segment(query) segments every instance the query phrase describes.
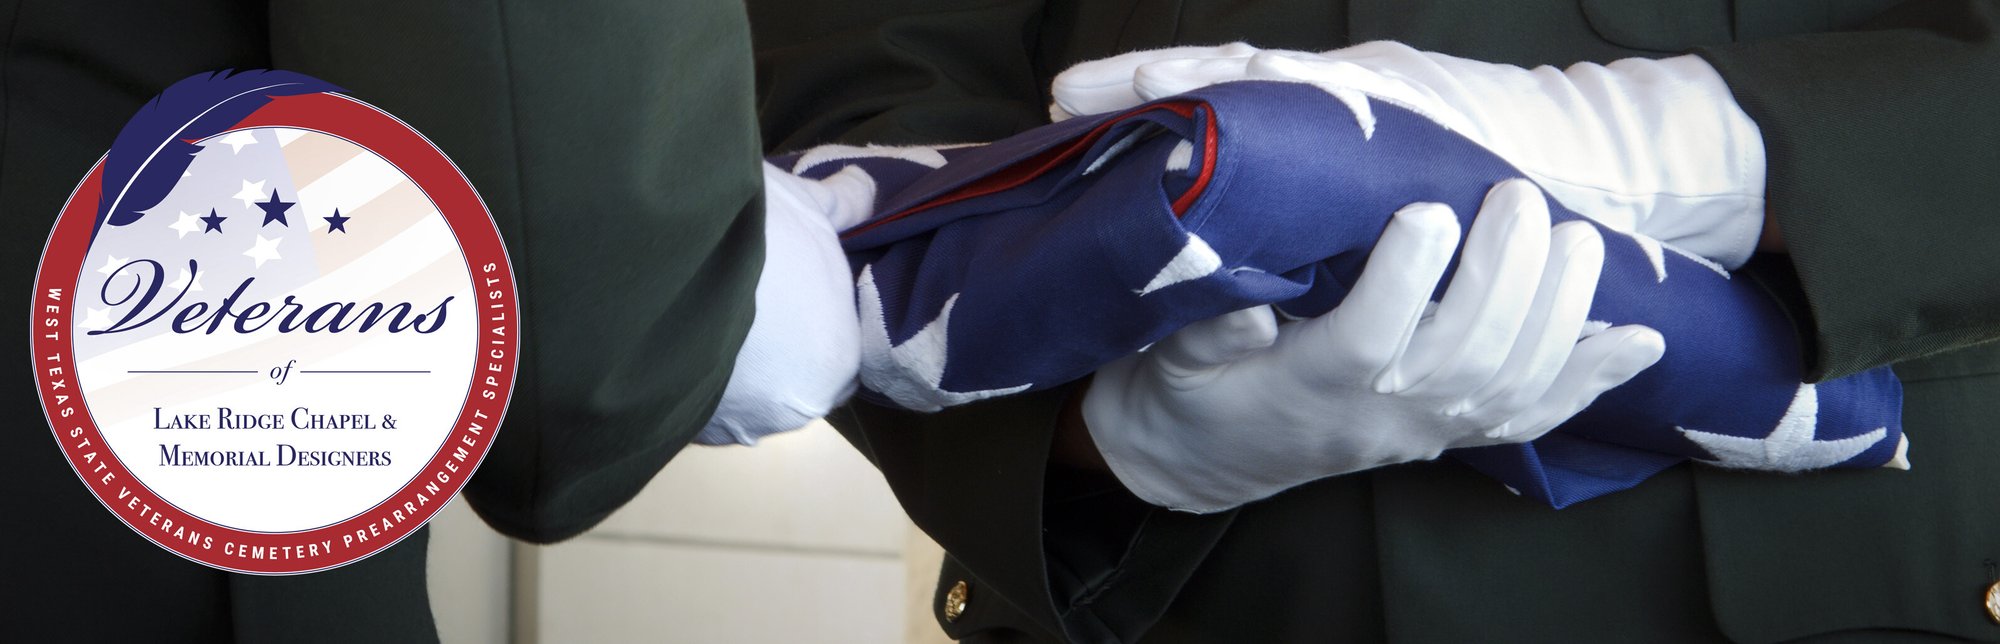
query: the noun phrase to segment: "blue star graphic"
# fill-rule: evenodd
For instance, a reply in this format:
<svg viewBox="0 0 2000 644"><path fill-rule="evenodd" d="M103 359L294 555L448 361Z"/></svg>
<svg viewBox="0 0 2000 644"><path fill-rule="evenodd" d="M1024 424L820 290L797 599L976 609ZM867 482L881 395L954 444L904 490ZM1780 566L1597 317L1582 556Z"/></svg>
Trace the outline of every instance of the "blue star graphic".
<svg viewBox="0 0 2000 644"><path fill-rule="evenodd" d="M267 225L275 221L281 225L288 226L288 222L285 217L285 212L296 202L284 202L279 199L277 191L274 190L268 202L256 202L256 206L265 212L265 217L263 225Z"/></svg>
<svg viewBox="0 0 2000 644"><path fill-rule="evenodd" d="M226 217L219 216L214 209L211 209L210 215L198 218L205 223L204 235L207 232L222 232L221 225Z"/></svg>
<svg viewBox="0 0 2000 644"><path fill-rule="evenodd" d="M324 217L328 224L328 233L337 232L346 233L344 225L351 217L341 216L339 210L335 209L332 216Z"/></svg>

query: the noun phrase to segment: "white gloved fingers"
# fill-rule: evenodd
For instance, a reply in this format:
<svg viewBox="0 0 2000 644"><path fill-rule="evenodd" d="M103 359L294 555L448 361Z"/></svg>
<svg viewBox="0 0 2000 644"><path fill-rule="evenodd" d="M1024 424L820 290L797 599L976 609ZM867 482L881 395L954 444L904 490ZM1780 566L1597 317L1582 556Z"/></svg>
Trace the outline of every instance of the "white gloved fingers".
<svg viewBox="0 0 2000 644"><path fill-rule="evenodd" d="M1410 108L1479 143L1537 180L1559 201L1619 231L1643 233L1734 268L1748 260L1763 226L1766 161L1759 128L1737 104L1723 77L1697 56L1622 60L1606 64L1580 63L1563 70L1488 63L1421 51L1393 41L1375 41L1320 53L1257 49L1243 45L1140 52L1078 65L1056 81L1054 117L1129 108L1143 101L1229 80L1290 80L1312 83L1351 108L1364 135L1371 136L1374 120L1369 98ZM1247 58L1241 71L1177 78L1165 60ZM1127 87L1141 67L1153 65L1141 87Z"/></svg>
<svg viewBox="0 0 2000 644"><path fill-rule="evenodd" d="M1437 95L1390 72L1375 70L1344 61L1319 59L1315 54L1282 50L1267 50L1248 57L1166 59L1146 63L1135 69L1131 89L1138 100L1151 101L1226 82L1249 80L1270 80L1308 83L1339 97L1365 122L1373 123L1372 111L1365 104L1367 97L1373 97L1417 111L1455 130L1462 130L1470 126L1465 119L1447 107Z"/></svg>
<svg viewBox="0 0 2000 644"><path fill-rule="evenodd" d="M1366 61L1379 63L1394 62L1407 62L1407 58L1424 56L1424 52L1394 40L1375 40L1320 52L1319 57L1360 62Z"/></svg>
<svg viewBox="0 0 2000 644"><path fill-rule="evenodd" d="M1148 350L1156 355L1161 369L1172 378L1181 379L1194 378L1215 368L1225 365L1253 352L1269 347L1275 342L1278 332L1275 316L1269 306L1256 306L1191 324L1177 331Z"/></svg>
<svg viewBox="0 0 2000 644"><path fill-rule="evenodd" d="M1247 56L1228 58L1193 58L1171 59L1147 63L1137 68L1132 76L1131 85L1136 95L1144 101L1157 100L1220 83L1246 79L1246 63L1251 59Z"/></svg>
<svg viewBox="0 0 2000 644"><path fill-rule="evenodd" d="M1381 77L1380 73L1343 61L1323 59L1311 54L1274 50L1257 53L1245 62L1245 71L1259 78L1270 80L1293 80L1315 83L1324 83L1360 89L1374 83Z"/></svg>
<svg viewBox="0 0 2000 644"><path fill-rule="evenodd" d="M1496 371L1463 391L1383 392L1377 378L1416 351L1415 331L1464 315L1455 310L1424 316L1425 307L1464 232L1446 209L1433 205L1407 208L1386 229L1343 305L1318 318L1279 327L1277 342L1219 367L1211 363L1242 348L1218 330L1205 342L1169 337L1159 349L1129 356L1101 369L1083 401L1085 419L1114 473L1142 499L1169 507L1207 511L1237 505L1318 477L1435 455L1442 449L1537 439L1659 360L1666 349L1658 332L1644 327L1617 327L1578 341L1601 268L1602 240L1577 227L1544 228L1540 268L1521 280L1506 280L1528 304L1517 331L1497 352L1463 339L1480 325L1468 323L1458 336L1439 334L1437 364L1419 373ZM1245 46L1147 52L1079 65L1056 81L1054 117L1113 111L1206 85L1241 79L1312 83L1352 110L1361 136L1380 139L1373 126L1392 104L1416 110L1492 151L1537 181L1557 201L1623 232L1640 231L1672 243L1716 233L1745 257L1762 222L1764 152L1754 124L1736 107L1726 84L1697 57L1532 70L1459 59L1378 41L1322 54L1259 50ZM1472 314L1505 318L1482 305ZM1475 297L1483 289L1452 286Z"/></svg>
<svg viewBox="0 0 2000 644"><path fill-rule="evenodd" d="M1666 349L1664 339L1657 331L1642 325L1624 325L1608 329L1579 342L1546 394L1520 415L1489 433L1488 438L1497 443L1515 443L1531 441L1553 429L1587 407L1604 392L1626 382L1658 361Z"/></svg>
<svg viewBox="0 0 2000 644"><path fill-rule="evenodd" d="M1584 222L1572 221L1556 226L1552 232L1547 266L1535 295L1535 303L1501 371L1478 392L1465 400L1471 410L1465 413L1477 424L1493 427L1516 416L1546 393L1574 351L1594 297L1604 255L1602 237L1595 228Z"/></svg>
<svg viewBox="0 0 2000 644"><path fill-rule="evenodd" d="M1133 89L1134 74L1140 66L1156 61L1178 59L1243 58L1255 53L1259 49L1245 43L1238 42L1219 46L1190 46L1131 52L1103 59L1079 63L1058 74L1052 82L1053 104L1051 108L1051 120L1060 121L1072 117L1115 111L1130 108L1144 102Z"/></svg>
<svg viewBox="0 0 2000 644"><path fill-rule="evenodd" d="M762 168L765 187L765 207L767 212L798 220L798 224L838 231L864 220L872 214L876 186L872 178L858 166L847 167L822 181L805 178L790 173L766 161Z"/></svg>
<svg viewBox="0 0 2000 644"><path fill-rule="evenodd" d="M1351 109L1361 110L1346 94L1356 92L1415 111L1455 131L1471 134L1473 124L1426 84L1414 81L1391 68L1366 65L1342 59L1274 50L1261 53L1251 59L1246 67L1246 77L1270 80L1295 80L1309 83L1348 102ZM1373 121L1371 115L1364 119Z"/></svg>
<svg viewBox="0 0 2000 644"><path fill-rule="evenodd" d="M849 166L818 182L818 196L832 228L837 231L843 231L865 221L874 214L874 204L877 187L873 177L859 166Z"/></svg>
<svg viewBox="0 0 2000 644"><path fill-rule="evenodd" d="M766 161L761 167L767 217L773 212L792 213L817 211L822 203L816 182L792 174Z"/></svg>
<svg viewBox="0 0 2000 644"><path fill-rule="evenodd" d="M1439 203L1415 203L1395 212L1378 240L1352 290L1337 308L1322 316L1299 323L1301 332L1316 335L1308 346L1325 347L1330 359L1320 366L1336 380L1371 379L1400 356L1409 343L1414 330L1455 251L1459 237L1459 223L1449 207Z"/></svg>
<svg viewBox="0 0 2000 644"><path fill-rule="evenodd" d="M1422 51L1395 41L1373 41L1317 54L1315 60L1348 63L1388 76L1417 87L1436 87L1446 91L1452 91L1459 82L1441 62L1488 65L1489 64ZM1424 94L1433 97L1440 96L1436 91L1424 90Z"/></svg>
<svg viewBox="0 0 2000 644"><path fill-rule="evenodd" d="M1547 204L1533 184L1523 180L1501 181L1490 190L1472 224L1458 268L1431 321L1418 329L1405 355L1383 373L1376 390L1461 398L1475 392L1498 373L1530 312L1548 257L1551 228Z"/></svg>
<svg viewBox="0 0 2000 644"><path fill-rule="evenodd" d="M1580 63L1561 70L1550 67L1523 68L1420 51L1396 42L1376 41L1324 53L1323 58L1346 61L1401 78L1449 109L1423 112L1495 152L1540 182L1557 200L1619 231L1644 233L1735 268L1749 258L1764 219L1765 157L1757 125L1737 106L1725 81L1698 56L1686 55L1660 59L1626 59L1606 64Z"/></svg>
<svg viewBox="0 0 2000 644"><path fill-rule="evenodd" d="M814 307L827 300L852 301L853 287L846 257L839 244L834 209L872 208L874 182L856 168L849 168L836 175L846 177L840 187L832 190L819 182L789 174L767 162L764 166L765 196L766 268L759 282L759 295L765 295L765 282L778 280L791 290L768 304L759 298L758 308L793 306L787 298L813 301ZM859 180L850 175L849 170L860 174Z"/></svg>

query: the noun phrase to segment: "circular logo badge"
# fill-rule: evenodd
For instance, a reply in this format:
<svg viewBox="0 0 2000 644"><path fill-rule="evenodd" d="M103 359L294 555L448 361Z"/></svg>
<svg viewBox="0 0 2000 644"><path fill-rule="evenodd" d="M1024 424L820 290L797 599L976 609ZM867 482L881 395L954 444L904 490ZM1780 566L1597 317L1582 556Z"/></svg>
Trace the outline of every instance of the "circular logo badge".
<svg viewBox="0 0 2000 644"><path fill-rule="evenodd" d="M516 289L505 247L478 194L448 158L408 125L318 79L282 71L203 74L174 84L134 116L67 201L45 248L33 295L31 341L40 397L56 440L83 483L117 518L154 543L201 564L242 573L293 574L334 568L378 552L423 526L469 479L496 436L515 378L519 336Z"/></svg>

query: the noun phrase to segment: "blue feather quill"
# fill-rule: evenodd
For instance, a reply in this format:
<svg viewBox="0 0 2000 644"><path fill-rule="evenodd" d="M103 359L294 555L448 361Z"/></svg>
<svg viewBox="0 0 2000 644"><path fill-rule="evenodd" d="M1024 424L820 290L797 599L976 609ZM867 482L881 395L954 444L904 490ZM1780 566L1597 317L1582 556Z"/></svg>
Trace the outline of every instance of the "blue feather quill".
<svg viewBox="0 0 2000 644"><path fill-rule="evenodd" d="M114 141L104 163L102 188L94 233L104 225L123 226L136 221L168 195L201 147L191 143L224 132L278 96L341 91L339 87L303 74L273 70L223 71L195 75L170 85L129 120Z"/></svg>

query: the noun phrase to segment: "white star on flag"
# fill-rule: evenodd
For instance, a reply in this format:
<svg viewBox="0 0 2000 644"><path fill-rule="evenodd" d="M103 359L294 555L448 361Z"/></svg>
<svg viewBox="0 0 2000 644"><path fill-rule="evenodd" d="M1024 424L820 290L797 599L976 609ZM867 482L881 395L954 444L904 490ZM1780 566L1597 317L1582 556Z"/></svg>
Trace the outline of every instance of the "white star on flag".
<svg viewBox="0 0 2000 644"><path fill-rule="evenodd" d="M111 326L108 308L97 308L91 307L86 310L85 319L79 323L79 327L87 331L92 331L105 329Z"/></svg>
<svg viewBox="0 0 2000 644"><path fill-rule="evenodd" d="M171 289L180 290L183 286L187 286L187 292L200 292L204 290L200 282L201 273L191 273L187 268L181 268L179 277L168 285Z"/></svg>
<svg viewBox="0 0 2000 644"><path fill-rule="evenodd" d="M181 210L175 222L169 225L169 228L177 232L177 238L184 238L187 234L200 232L203 227L198 218Z"/></svg>
<svg viewBox="0 0 2000 644"><path fill-rule="evenodd" d="M244 203L244 210L254 208L256 202L265 198L264 189L265 181L252 182L244 180L240 191L231 197L240 200Z"/></svg>
<svg viewBox="0 0 2000 644"><path fill-rule="evenodd" d="M1218 254L1198 236L1189 233L1183 247L1137 294L1142 297L1163 288L1179 283L1201 278L1214 273L1222 268L1222 261Z"/></svg>
<svg viewBox="0 0 2000 644"><path fill-rule="evenodd" d="M1669 277L1665 262L1665 252L1671 251L1710 270L1725 279L1730 279L1731 275L1726 268L1713 261L1688 252L1675 246L1663 243L1651 237L1636 233L1626 233L1633 239L1654 269L1656 276L1656 283L1662 283Z"/></svg>
<svg viewBox="0 0 2000 644"><path fill-rule="evenodd" d="M862 358L860 377L864 384L888 397L905 408L920 411L934 411L987 398L1026 391L1031 385L967 392L953 392L942 389L941 382L946 366L947 334L950 315L958 296L954 295L947 300L937 318L900 345L893 344L885 321L882 298L873 278L871 265L864 268L858 280L857 289L861 300Z"/></svg>
<svg viewBox="0 0 2000 644"><path fill-rule="evenodd" d="M232 154L239 153L243 147L256 144L257 140L251 130L239 130L228 133L215 142L231 146Z"/></svg>
<svg viewBox="0 0 2000 644"><path fill-rule="evenodd" d="M792 172L797 174L823 163L848 159L893 158L914 162L930 168L940 168L947 164L947 160L938 150L945 148L938 146L894 146L874 145L858 146L835 144L816 146L804 153L795 163Z"/></svg>
<svg viewBox="0 0 2000 644"><path fill-rule="evenodd" d="M105 265L98 270L99 274L111 275L128 262L129 258L118 258L107 254Z"/></svg>
<svg viewBox="0 0 2000 644"><path fill-rule="evenodd" d="M1808 383L1801 385L1794 399L1772 432L1765 438L1752 438L1677 428L1683 435L1717 457L1708 463L1724 468L1793 472L1830 467L1850 459L1872 447L1886 436L1886 427L1878 428L1857 436L1833 440L1816 440L1817 415L1819 408L1816 386Z"/></svg>
<svg viewBox="0 0 2000 644"><path fill-rule="evenodd" d="M253 247L242 254L252 258L256 261L256 267L260 268L266 261L282 259L281 255L277 252L277 247L283 238L273 239L266 238L259 234Z"/></svg>

